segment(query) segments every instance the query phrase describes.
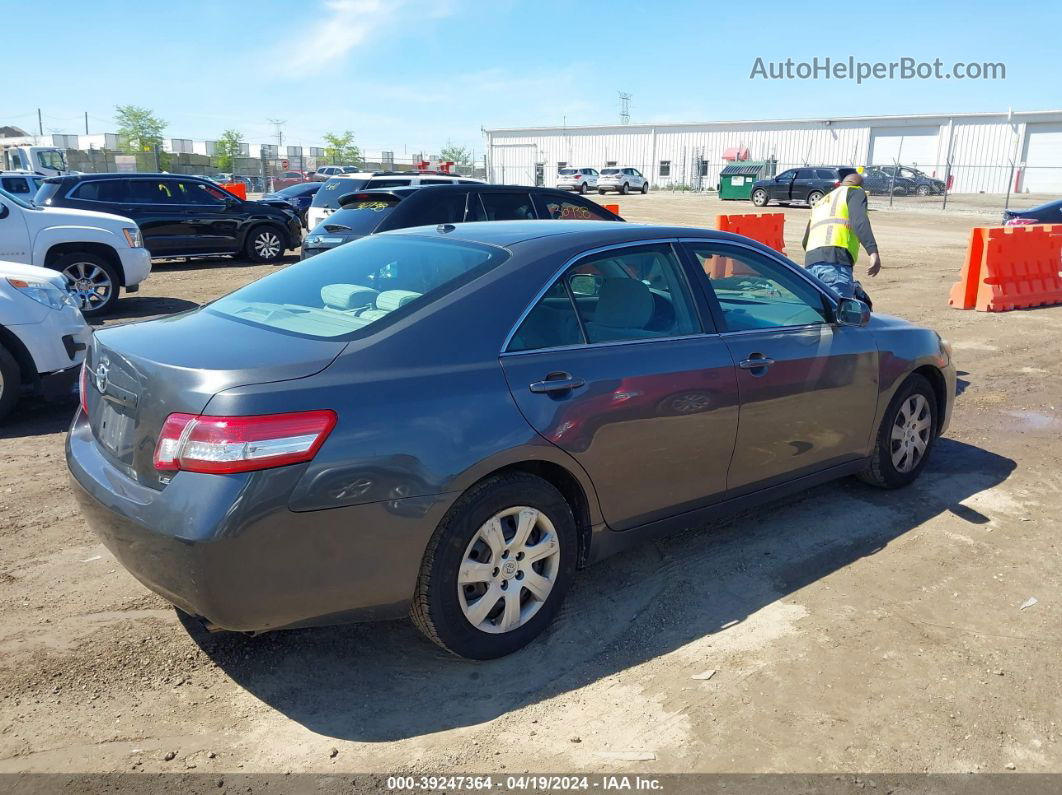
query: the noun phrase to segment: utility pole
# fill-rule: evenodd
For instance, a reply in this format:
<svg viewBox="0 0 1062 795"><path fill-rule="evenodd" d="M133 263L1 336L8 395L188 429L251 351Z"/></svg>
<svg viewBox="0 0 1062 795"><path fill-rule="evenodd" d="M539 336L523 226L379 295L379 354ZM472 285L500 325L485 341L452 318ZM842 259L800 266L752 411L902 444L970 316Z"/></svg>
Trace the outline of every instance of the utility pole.
<svg viewBox="0 0 1062 795"><path fill-rule="evenodd" d="M631 97L631 93L622 92L618 92L620 103L620 124L627 125L630 123L630 112L629 112Z"/></svg>
<svg viewBox="0 0 1062 795"><path fill-rule="evenodd" d="M37 110L39 129L39 134L42 138L44 134L41 109L39 107Z"/></svg>
<svg viewBox="0 0 1062 795"><path fill-rule="evenodd" d="M89 129L88 114L85 110L84 115L85 134L88 135L89 133Z"/></svg>
<svg viewBox="0 0 1062 795"><path fill-rule="evenodd" d="M275 126L275 135L277 142L278 157L282 157L283 135L283 125L286 124L286 120L274 119L268 119L269 122Z"/></svg>

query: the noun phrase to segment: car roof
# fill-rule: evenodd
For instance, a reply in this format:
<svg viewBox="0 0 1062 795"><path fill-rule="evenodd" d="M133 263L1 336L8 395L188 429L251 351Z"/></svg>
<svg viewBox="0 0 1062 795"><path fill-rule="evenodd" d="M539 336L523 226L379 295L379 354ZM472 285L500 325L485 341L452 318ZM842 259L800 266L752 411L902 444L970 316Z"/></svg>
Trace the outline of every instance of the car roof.
<svg viewBox="0 0 1062 795"><path fill-rule="evenodd" d="M507 247L531 240L565 237L573 243L583 243L587 248L643 240L658 240L690 237L749 243L747 238L717 230L689 227L636 224L614 221L558 220L517 220L513 221L487 221L404 228L381 233L390 234L444 235L450 239Z"/></svg>
<svg viewBox="0 0 1062 795"><path fill-rule="evenodd" d="M45 178L47 182L101 180L116 179L139 178L201 179L210 182L210 177L202 177L190 174L158 172L107 172L105 173L71 174Z"/></svg>

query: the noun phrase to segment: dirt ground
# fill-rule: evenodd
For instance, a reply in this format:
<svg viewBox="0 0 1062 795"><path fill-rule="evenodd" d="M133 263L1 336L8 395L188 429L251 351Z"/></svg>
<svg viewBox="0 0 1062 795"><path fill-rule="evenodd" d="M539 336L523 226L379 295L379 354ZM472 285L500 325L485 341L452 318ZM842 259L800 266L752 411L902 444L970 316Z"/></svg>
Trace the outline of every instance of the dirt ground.
<svg viewBox="0 0 1062 795"><path fill-rule="evenodd" d="M408 622L284 632L258 637L190 634L163 600L148 592L116 563L79 517L70 493L61 444L73 407L24 404L0 430L0 771L381 772L604 772L1062 771L1062 573L1058 516L1062 508L1061 307L993 315L951 310L946 293L959 272L971 226L999 216L882 209L871 215L882 247L884 271L867 285L877 308L935 328L952 342L961 376L953 423L919 482L902 492L884 493L850 480L827 485L740 519L641 547L581 573L556 624L527 650L493 663L470 663L450 657L420 637ZM275 268L221 260L158 266L139 294L123 298L115 323L184 309L265 275ZM629 220L710 226L718 212L748 212L749 205L667 193L607 199ZM788 251L798 252L807 209L786 209Z"/></svg>

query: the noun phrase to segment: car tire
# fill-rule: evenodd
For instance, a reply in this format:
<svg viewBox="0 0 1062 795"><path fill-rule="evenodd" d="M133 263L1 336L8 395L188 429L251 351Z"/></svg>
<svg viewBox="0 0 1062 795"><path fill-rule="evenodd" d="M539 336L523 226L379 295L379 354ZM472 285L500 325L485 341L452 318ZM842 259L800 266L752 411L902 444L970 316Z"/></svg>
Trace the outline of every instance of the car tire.
<svg viewBox="0 0 1062 795"><path fill-rule="evenodd" d="M576 524L570 505L556 488L542 479L524 472L488 478L461 496L440 523L426 548L410 612L414 624L432 641L457 656L480 660L498 658L520 649L539 635L554 618L574 575L577 550ZM535 543L522 545L516 536L527 511L525 539ZM540 558L525 564L530 549ZM527 584L533 582L542 593L533 593ZM506 621L515 622L510 630L503 629Z"/></svg>
<svg viewBox="0 0 1062 795"><path fill-rule="evenodd" d="M820 191L811 191L808 196L808 205L812 206L816 203L822 198L824 194Z"/></svg>
<svg viewBox="0 0 1062 795"><path fill-rule="evenodd" d="M283 241L283 234L275 227L263 225L253 228L248 234L244 249L245 256L256 263L267 263L274 262L282 258L285 252L285 245Z"/></svg>
<svg viewBox="0 0 1062 795"><path fill-rule="evenodd" d="M118 300L120 292L120 280L117 269L105 258L95 253L67 252L59 255L49 263L48 267L62 273L67 283L68 290L78 305L83 316L89 318L101 316L111 311Z"/></svg>
<svg viewBox="0 0 1062 795"><path fill-rule="evenodd" d="M599 195L604 195L606 194L606 190L604 189L599 188L598 191Z"/></svg>
<svg viewBox="0 0 1062 795"><path fill-rule="evenodd" d="M758 207L766 207L769 203L769 197L766 191L762 189L757 189L752 192L751 200L754 205Z"/></svg>
<svg viewBox="0 0 1062 795"><path fill-rule="evenodd" d="M641 193L644 195L648 193L649 191L649 186L648 181L644 182L641 189Z"/></svg>
<svg viewBox="0 0 1062 795"><path fill-rule="evenodd" d="M587 191L587 184L584 182L580 184L579 189L578 191L580 195L585 195Z"/></svg>
<svg viewBox="0 0 1062 795"><path fill-rule="evenodd" d="M14 408L18 401L21 391L21 373L18 363L6 348L0 345L0 420L4 419Z"/></svg>
<svg viewBox="0 0 1062 795"><path fill-rule="evenodd" d="M930 190L929 186L925 185L918 185L916 188L916 194L921 197L930 196Z"/></svg>
<svg viewBox="0 0 1062 795"><path fill-rule="evenodd" d="M629 184L625 182L620 186L619 192L624 195L629 194Z"/></svg>
<svg viewBox="0 0 1062 795"><path fill-rule="evenodd" d="M916 373L908 377L891 400L880 425L868 467L857 476L869 484L888 489L900 488L913 482L921 472L933 449L939 425L936 397L932 386L924 376ZM914 461L909 461L906 457L914 455Z"/></svg>

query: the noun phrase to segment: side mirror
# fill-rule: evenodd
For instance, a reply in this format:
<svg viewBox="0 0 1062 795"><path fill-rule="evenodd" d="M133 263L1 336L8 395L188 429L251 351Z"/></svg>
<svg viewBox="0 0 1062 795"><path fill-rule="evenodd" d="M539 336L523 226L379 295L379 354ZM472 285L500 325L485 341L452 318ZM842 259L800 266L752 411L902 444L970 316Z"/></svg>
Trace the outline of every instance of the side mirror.
<svg viewBox="0 0 1062 795"><path fill-rule="evenodd" d="M871 316L871 309L862 301L851 298L842 298L837 308L836 315L836 320L839 325L846 326L863 327L868 324Z"/></svg>

